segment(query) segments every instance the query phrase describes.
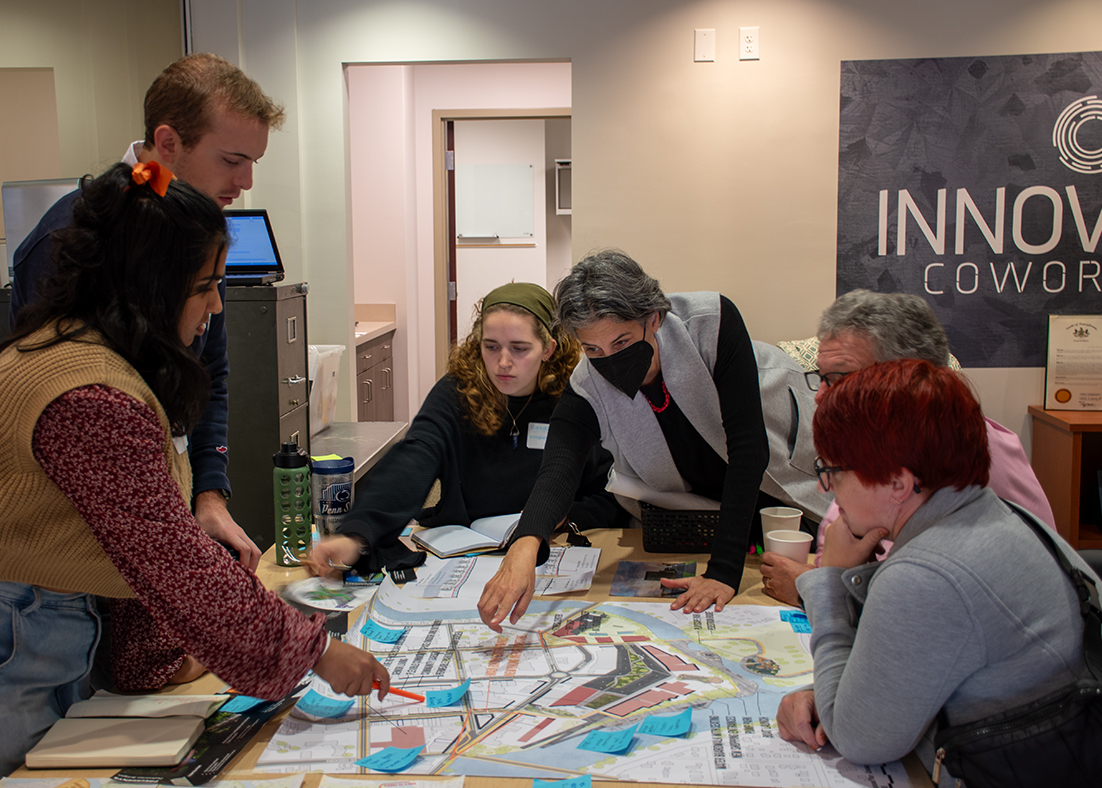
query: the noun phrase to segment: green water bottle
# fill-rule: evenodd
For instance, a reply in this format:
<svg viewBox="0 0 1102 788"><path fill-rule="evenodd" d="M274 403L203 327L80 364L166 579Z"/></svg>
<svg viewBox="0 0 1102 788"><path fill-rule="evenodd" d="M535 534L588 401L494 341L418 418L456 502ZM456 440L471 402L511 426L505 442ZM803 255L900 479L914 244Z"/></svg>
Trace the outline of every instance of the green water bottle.
<svg viewBox="0 0 1102 788"><path fill-rule="evenodd" d="M285 442L273 457L274 464L273 479L275 522L276 561L281 566L298 566L310 545L312 525L311 481L308 455L294 442Z"/></svg>

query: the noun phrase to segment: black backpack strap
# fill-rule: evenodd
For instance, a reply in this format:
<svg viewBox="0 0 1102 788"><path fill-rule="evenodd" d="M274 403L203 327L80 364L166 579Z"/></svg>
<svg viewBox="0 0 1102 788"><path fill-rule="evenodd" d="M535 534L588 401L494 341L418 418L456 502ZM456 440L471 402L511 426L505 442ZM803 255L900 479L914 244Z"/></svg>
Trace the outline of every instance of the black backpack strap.
<svg viewBox="0 0 1102 788"><path fill-rule="evenodd" d="M1006 504L1025 522L1029 525L1037 536L1053 555L1076 589L1084 622L1083 646L1085 662L1095 679L1102 681L1102 609L1100 609L1098 592L1094 579L1089 575L1073 565L1053 538L1049 529L1038 521L1032 513L1016 504L1003 499Z"/></svg>

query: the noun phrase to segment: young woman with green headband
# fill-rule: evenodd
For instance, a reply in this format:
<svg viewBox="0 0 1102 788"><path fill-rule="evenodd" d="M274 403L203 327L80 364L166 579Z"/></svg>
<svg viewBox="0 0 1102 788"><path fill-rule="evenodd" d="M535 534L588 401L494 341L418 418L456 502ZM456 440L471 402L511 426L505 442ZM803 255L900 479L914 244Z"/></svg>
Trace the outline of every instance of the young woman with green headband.
<svg viewBox="0 0 1102 788"><path fill-rule="evenodd" d="M527 500L540 466L549 417L581 354L576 338L554 325L555 300L543 287L528 283L511 283L493 290L481 302L471 334L451 352L446 375L432 388L405 437L357 484L354 509L338 528L338 535L320 541L308 561L315 573L335 575L334 565L354 566L360 573L415 565L423 559L399 542L399 533L412 518L424 526L467 525L482 517L519 512ZM579 469L580 484L568 518L580 528L619 527L627 515L604 489L612 457L597 446ZM440 501L430 509L421 509L436 479L441 481Z"/></svg>

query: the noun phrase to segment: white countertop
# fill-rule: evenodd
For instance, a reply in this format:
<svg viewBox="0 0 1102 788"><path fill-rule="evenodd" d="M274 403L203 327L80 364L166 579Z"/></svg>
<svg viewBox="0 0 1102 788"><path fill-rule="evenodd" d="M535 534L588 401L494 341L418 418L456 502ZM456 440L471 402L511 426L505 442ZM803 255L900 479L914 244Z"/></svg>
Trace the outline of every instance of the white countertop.
<svg viewBox="0 0 1102 788"><path fill-rule="evenodd" d="M357 346L371 340L397 329L395 321L386 321L370 322L358 321L355 325L354 332Z"/></svg>

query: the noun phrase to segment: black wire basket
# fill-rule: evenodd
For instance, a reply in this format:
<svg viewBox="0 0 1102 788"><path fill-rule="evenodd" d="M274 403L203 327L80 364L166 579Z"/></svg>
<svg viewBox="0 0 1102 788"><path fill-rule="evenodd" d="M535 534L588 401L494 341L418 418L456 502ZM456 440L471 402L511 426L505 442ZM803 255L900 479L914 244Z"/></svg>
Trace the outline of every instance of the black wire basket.
<svg viewBox="0 0 1102 788"><path fill-rule="evenodd" d="M652 553L694 553L705 552L709 550L719 518L719 510L668 510L640 501L644 551Z"/></svg>

